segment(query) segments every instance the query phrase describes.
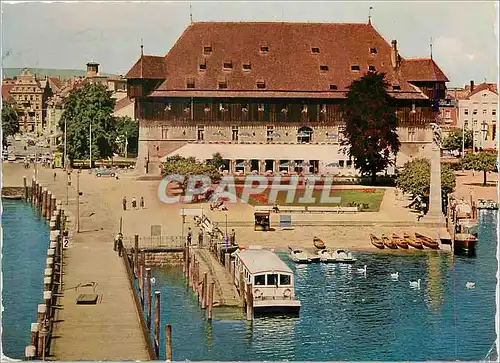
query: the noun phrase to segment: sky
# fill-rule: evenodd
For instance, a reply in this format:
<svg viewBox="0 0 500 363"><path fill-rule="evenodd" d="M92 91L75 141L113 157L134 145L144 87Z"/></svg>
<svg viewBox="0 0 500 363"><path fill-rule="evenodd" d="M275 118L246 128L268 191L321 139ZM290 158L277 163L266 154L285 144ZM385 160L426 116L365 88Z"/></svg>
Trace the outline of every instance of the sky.
<svg viewBox="0 0 500 363"><path fill-rule="evenodd" d="M496 82L498 78L498 10L496 1L478 2L459 2L455 1L437 2L304 2L175 2L120 2L8 3L2 2L2 67L56 68L63 69L85 69L85 65L90 59L101 64L100 71L106 73L125 74L139 58L142 37L145 54L156 55L165 55L190 23L190 4L194 21L263 21L367 23L370 6L373 25L388 42L396 38L401 56L405 58L430 56L430 46L432 37L433 58L450 80L448 87L462 86L473 80L477 83L485 81Z"/></svg>

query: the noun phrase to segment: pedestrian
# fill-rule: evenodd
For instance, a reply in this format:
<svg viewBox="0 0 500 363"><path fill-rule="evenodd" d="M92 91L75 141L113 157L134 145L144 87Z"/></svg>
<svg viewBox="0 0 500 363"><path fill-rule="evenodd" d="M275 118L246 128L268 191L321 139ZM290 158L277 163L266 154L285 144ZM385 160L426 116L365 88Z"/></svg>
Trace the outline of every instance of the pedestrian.
<svg viewBox="0 0 500 363"><path fill-rule="evenodd" d="M144 199L141 195L140 202L140 208L143 209L145 208Z"/></svg>
<svg viewBox="0 0 500 363"><path fill-rule="evenodd" d="M126 197L123 197L122 203L123 205L123 210L126 211L127 207L127 202Z"/></svg>
<svg viewBox="0 0 500 363"><path fill-rule="evenodd" d="M132 200L132 208L135 210L137 206L137 203L135 197L133 197Z"/></svg>
<svg viewBox="0 0 500 363"><path fill-rule="evenodd" d="M121 233L117 233L114 240L114 246L113 250L116 251L117 251L118 248L118 244L121 237Z"/></svg>
<svg viewBox="0 0 500 363"><path fill-rule="evenodd" d="M233 229L231 230L230 239L231 245L234 246L235 244L235 230Z"/></svg>
<svg viewBox="0 0 500 363"><path fill-rule="evenodd" d="M56 181L56 178L57 174L58 173L54 172L53 177L54 181Z"/></svg>
<svg viewBox="0 0 500 363"><path fill-rule="evenodd" d="M199 229L198 238L198 245L201 247L203 244L203 229L201 228Z"/></svg>
<svg viewBox="0 0 500 363"><path fill-rule="evenodd" d="M192 231L190 227L188 227L187 240L187 244L190 245L191 245L192 235Z"/></svg>
<svg viewBox="0 0 500 363"><path fill-rule="evenodd" d="M118 246L117 244L119 257L123 256L122 255L123 247L123 242L122 238L119 238L118 241Z"/></svg>

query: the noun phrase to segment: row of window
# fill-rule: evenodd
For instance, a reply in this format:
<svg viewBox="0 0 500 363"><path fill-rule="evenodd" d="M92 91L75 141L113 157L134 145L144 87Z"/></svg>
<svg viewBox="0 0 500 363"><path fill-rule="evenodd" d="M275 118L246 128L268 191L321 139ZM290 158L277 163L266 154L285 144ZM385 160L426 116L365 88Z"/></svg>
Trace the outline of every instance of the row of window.
<svg viewBox="0 0 500 363"><path fill-rule="evenodd" d="M467 115L469 115L469 109L467 108L464 109L464 114ZM478 109L473 109L473 115L477 115L478 111ZM492 109L491 112L492 115L496 115L496 109ZM488 111L487 109L483 109L483 115L485 115L489 112Z"/></svg>
<svg viewBox="0 0 500 363"><path fill-rule="evenodd" d="M229 111L229 104L219 103L219 111L224 112ZM249 105L244 103L241 107L241 112L246 113L249 109ZM265 104L261 103L263 104L258 104L258 112L265 112ZM320 107L320 112L325 113L327 112L327 105L323 103ZM307 113L309 109L307 104L303 104L301 111L303 113ZM210 104L206 103L204 107L204 112L211 112ZM281 112L286 114L289 110L287 105L283 105ZM170 103L165 106L165 111L172 111L172 106ZM190 106L189 102L186 106L185 111L188 112L190 111Z"/></svg>
<svg viewBox="0 0 500 363"><path fill-rule="evenodd" d="M196 88L196 83L194 79L188 79L186 82L186 88L188 89L192 89ZM257 89L265 89L267 88L265 80L258 80L257 79L256 84ZM218 89L228 89L228 82L224 80L225 81L218 81ZM330 90L338 90L338 86L334 84L330 84L329 87ZM401 87L398 85L393 85L391 90L401 90Z"/></svg>
<svg viewBox="0 0 500 363"><path fill-rule="evenodd" d="M33 87L16 87L14 90L14 92L35 92L40 91L38 92L42 91L38 89Z"/></svg>
<svg viewBox="0 0 500 363"><path fill-rule="evenodd" d="M209 45L203 47L203 54L206 55L210 55L213 51L213 47ZM261 53L265 54L269 52L269 46L267 45L261 45L259 49ZM311 47L311 53L314 54L319 54L320 52L320 48L318 47ZM369 48L369 53L373 55L377 54L377 50L374 46Z"/></svg>
<svg viewBox="0 0 500 363"><path fill-rule="evenodd" d="M223 70L225 71L229 71L233 69L233 62L231 61L227 61L223 62ZM243 63L242 66L242 70L245 71L250 71L252 68L251 63ZM329 66L324 64L319 66L319 70L323 72L327 72L329 70ZM199 65L199 70L202 71L206 71L207 69L207 63L205 62L200 64ZM351 67L351 71L360 71L361 67L358 65L352 65ZM372 72L376 72L376 68L373 64L368 66L368 71Z"/></svg>

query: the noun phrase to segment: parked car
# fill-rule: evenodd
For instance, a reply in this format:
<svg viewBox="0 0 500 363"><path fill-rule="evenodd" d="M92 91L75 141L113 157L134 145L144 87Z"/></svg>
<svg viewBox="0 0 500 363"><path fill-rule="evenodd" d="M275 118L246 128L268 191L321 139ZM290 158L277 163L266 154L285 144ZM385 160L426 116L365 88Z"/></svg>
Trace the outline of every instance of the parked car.
<svg viewBox="0 0 500 363"><path fill-rule="evenodd" d="M94 173L97 177L106 176L115 177L116 175L116 174L115 170L106 168L102 168L100 169L96 169L94 172Z"/></svg>

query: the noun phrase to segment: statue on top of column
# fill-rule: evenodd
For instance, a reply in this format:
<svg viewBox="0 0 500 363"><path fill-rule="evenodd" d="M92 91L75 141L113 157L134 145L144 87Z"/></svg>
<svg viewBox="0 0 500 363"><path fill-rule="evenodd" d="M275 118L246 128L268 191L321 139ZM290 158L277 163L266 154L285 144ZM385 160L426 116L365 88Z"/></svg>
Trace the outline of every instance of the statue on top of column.
<svg viewBox="0 0 500 363"><path fill-rule="evenodd" d="M433 143L441 149L441 140L442 142L441 130L440 126L436 123L431 123L430 125L432 126L433 134Z"/></svg>

